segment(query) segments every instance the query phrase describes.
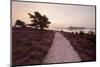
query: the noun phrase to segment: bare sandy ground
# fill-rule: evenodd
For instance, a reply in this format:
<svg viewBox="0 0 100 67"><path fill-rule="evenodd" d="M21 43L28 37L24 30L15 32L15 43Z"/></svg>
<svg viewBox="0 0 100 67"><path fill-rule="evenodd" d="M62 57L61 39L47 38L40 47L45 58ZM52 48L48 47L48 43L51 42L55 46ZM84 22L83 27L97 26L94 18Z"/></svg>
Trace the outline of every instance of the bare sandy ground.
<svg viewBox="0 0 100 67"><path fill-rule="evenodd" d="M47 55L44 60L44 63L56 63L69 62L74 62L81 61L81 59L78 54L73 48L70 43L61 33L57 32L56 31L53 43L50 49L49 50Z"/></svg>

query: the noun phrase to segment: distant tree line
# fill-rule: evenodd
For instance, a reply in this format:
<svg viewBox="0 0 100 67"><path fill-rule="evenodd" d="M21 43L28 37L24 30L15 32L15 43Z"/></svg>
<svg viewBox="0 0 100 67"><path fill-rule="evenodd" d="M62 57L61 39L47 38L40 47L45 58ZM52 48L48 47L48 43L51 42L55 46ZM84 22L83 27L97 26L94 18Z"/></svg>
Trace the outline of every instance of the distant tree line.
<svg viewBox="0 0 100 67"><path fill-rule="evenodd" d="M72 32L74 31L70 32L73 34L80 35L91 34L89 35L94 35L96 34L92 31L88 31L86 34L84 31L76 32Z"/></svg>

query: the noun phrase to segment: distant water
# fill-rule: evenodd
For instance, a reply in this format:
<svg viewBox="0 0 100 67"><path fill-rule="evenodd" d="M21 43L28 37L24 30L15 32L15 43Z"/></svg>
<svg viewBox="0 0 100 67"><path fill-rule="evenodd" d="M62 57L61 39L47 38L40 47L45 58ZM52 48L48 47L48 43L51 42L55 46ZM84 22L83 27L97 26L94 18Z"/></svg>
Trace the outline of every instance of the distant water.
<svg viewBox="0 0 100 67"><path fill-rule="evenodd" d="M63 30L65 32L78 32L78 34L81 30L82 31L86 33L89 33L87 32L91 31L95 33L95 29L94 28L92 29L85 29L79 30L75 30L63 29L59 28L61 29L51 29L54 30L60 31Z"/></svg>

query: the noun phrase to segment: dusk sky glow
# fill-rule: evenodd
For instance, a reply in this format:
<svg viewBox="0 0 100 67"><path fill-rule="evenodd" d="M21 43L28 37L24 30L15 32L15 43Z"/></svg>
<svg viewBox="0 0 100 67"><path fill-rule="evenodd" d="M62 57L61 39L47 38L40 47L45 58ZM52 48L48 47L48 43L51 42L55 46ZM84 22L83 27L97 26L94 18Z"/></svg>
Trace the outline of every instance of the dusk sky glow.
<svg viewBox="0 0 100 67"><path fill-rule="evenodd" d="M12 4L12 25L14 24L17 19L24 21L26 23L31 23L30 20L29 15L28 17L28 13L30 13L34 14L35 11L39 11L42 15L46 15L49 19L50 22L51 20L50 28L67 28L69 26L78 26L91 28L95 28L95 6L86 6L74 5L70 5L54 4L41 3L27 2L17 2L13 1Z"/></svg>

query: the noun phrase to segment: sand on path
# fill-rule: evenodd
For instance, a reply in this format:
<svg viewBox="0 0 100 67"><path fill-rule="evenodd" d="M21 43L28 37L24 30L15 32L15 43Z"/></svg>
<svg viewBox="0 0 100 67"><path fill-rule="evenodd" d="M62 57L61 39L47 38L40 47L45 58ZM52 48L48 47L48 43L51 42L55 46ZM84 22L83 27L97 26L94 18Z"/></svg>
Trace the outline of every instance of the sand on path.
<svg viewBox="0 0 100 67"><path fill-rule="evenodd" d="M44 59L44 63L56 63L69 62L76 62L81 61L81 59L78 54L73 48L69 41L69 40L66 39L61 33L57 32L55 32L55 35L52 46L51 47L49 50L47 55Z"/></svg>

